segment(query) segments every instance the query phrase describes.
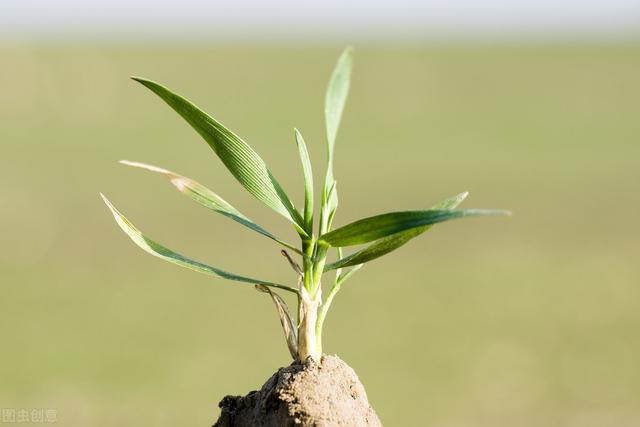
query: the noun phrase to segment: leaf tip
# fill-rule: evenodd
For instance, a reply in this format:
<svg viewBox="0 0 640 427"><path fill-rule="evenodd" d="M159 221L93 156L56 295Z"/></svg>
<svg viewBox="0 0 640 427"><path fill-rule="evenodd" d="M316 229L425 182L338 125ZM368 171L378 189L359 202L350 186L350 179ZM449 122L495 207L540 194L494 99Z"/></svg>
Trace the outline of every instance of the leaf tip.
<svg viewBox="0 0 640 427"><path fill-rule="evenodd" d="M264 293L269 293L269 289L265 286L261 284L255 284L254 287L257 291Z"/></svg>
<svg viewBox="0 0 640 427"><path fill-rule="evenodd" d="M102 192L99 192L99 194L106 205L114 215L116 214L116 210L114 206Z"/></svg>
<svg viewBox="0 0 640 427"><path fill-rule="evenodd" d="M353 63L354 52L353 47L347 46L343 51L338 61L345 69L348 79L349 79L352 71Z"/></svg>
<svg viewBox="0 0 640 427"><path fill-rule="evenodd" d="M508 210L487 210L485 215L492 216L505 216L509 217L513 216L513 215L512 211ZM481 212L484 210L480 210Z"/></svg>
<svg viewBox="0 0 640 427"><path fill-rule="evenodd" d="M131 226L126 219L106 197L104 194L100 193L101 196L104 202L107 206L120 228L128 234L126 228Z"/></svg>
<svg viewBox="0 0 640 427"><path fill-rule="evenodd" d="M131 79L141 84L146 87L151 89L151 88L160 86L159 84L151 80L142 77L134 76L130 76Z"/></svg>
<svg viewBox="0 0 640 427"><path fill-rule="evenodd" d="M140 162L125 160L120 160L118 163L129 166L134 167L135 167L147 170L154 172L161 173L167 175L171 175L171 172L165 169L152 165Z"/></svg>

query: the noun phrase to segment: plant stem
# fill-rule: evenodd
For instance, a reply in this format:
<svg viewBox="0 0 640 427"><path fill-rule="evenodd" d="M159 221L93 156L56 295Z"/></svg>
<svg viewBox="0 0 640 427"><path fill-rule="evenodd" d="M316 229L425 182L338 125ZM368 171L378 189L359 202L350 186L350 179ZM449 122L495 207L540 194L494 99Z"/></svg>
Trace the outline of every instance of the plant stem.
<svg viewBox="0 0 640 427"><path fill-rule="evenodd" d="M303 253L308 256L303 257L303 269L304 271L303 284L300 288L299 298L298 335L298 358L301 362L310 357L318 361L322 354L321 347L321 343L317 336L318 314L318 310L322 303L322 297L321 280L327 253L328 247L324 245L320 245L313 240L303 240L302 245Z"/></svg>
<svg viewBox="0 0 640 427"><path fill-rule="evenodd" d="M314 256L313 267L313 271L311 291L314 298L320 292L321 288L321 281L327 254L329 247L321 243L316 243L316 250Z"/></svg>
<svg viewBox="0 0 640 427"><path fill-rule="evenodd" d="M321 291L317 292L315 298L311 298L311 296L303 286L300 293L299 304L298 346L298 358L300 362L304 362L309 357L317 361L320 359L322 353L317 340L316 334L318 307L321 301Z"/></svg>
<svg viewBox="0 0 640 427"><path fill-rule="evenodd" d="M316 324L316 335L317 345L318 350L322 355L322 333L324 321L327 313L332 303L334 297L340 289L341 285L341 281L339 281L339 276L336 276L334 283L330 292L327 297L325 302L320 306Z"/></svg>
<svg viewBox="0 0 640 427"><path fill-rule="evenodd" d="M315 243L313 239L306 239L302 241L303 257L303 269L304 287L307 291L311 291L312 282L311 284L312 277L312 273L314 262L312 258L315 248Z"/></svg>

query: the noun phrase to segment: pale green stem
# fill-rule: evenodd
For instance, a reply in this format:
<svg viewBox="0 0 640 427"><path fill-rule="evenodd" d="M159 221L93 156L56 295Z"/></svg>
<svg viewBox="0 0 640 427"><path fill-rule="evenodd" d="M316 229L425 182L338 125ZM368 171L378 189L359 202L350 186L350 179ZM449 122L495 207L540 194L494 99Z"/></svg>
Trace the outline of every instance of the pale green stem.
<svg viewBox="0 0 640 427"><path fill-rule="evenodd" d="M357 271L362 267L361 263L342 274L342 269L338 269L334 281L332 288L327 297L325 302L320 306L316 327L316 332L317 346L320 352L322 351L322 338L323 324L334 297L341 288L341 285L346 281ZM340 250L339 257L342 258L342 254Z"/></svg>
<svg viewBox="0 0 640 427"><path fill-rule="evenodd" d="M319 310L316 326L316 334L317 346L318 350L322 355L322 334L323 326L325 318L335 296L340 289L342 283L337 275L330 292L327 297L325 301L321 306Z"/></svg>
<svg viewBox="0 0 640 427"><path fill-rule="evenodd" d="M323 244L317 244L316 249L315 258L313 268L313 274L312 281L311 292L314 298L321 288L321 281L327 254L329 247Z"/></svg>
<svg viewBox="0 0 640 427"><path fill-rule="evenodd" d="M312 298L306 290L302 287L299 300L300 306L299 317L300 321L298 328L298 359L302 362L309 358L319 361L322 353L318 345L318 341L316 335L316 330L318 309L321 300L319 291L316 298Z"/></svg>
<svg viewBox="0 0 640 427"><path fill-rule="evenodd" d="M310 357L315 360L319 360L322 353L318 350L316 334L316 329L318 308L321 303L321 291L318 291L315 280L316 276L314 273L317 266L317 262L314 256L318 246L314 240L305 239L302 244L302 248L305 255L303 258L303 283L300 287L298 302L298 360L302 362Z"/></svg>

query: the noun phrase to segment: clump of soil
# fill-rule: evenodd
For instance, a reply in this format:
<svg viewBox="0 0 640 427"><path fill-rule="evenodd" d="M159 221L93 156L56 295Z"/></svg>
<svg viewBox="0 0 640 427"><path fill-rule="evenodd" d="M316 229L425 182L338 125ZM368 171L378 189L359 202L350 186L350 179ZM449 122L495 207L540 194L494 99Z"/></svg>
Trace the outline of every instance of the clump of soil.
<svg viewBox="0 0 640 427"><path fill-rule="evenodd" d="M213 427L269 427L273 426L318 427L343 426L356 427L382 427L380 420L370 405L364 388L353 369L336 356L323 356L319 363L309 359L304 364L296 363L278 370L263 386L259 391L253 391L245 396L226 396L219 404L221 415Z"/></svg>

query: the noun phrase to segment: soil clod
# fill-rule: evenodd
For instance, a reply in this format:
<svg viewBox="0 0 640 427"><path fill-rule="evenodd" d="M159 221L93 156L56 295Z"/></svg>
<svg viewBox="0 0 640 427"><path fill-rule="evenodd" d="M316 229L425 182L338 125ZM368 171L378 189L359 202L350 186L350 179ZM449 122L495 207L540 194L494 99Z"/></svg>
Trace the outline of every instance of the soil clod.
<svg viewBox="0 0 640 427"><path fill-rule="evenodd" d="M263 386L259 391L253 391L245 396L225 396L219 404L221 411L220 417L213 427L329 427L338 426L361 427L382 427L380 420L370 405L364 388L353 369L336 356L323 356L319 363L309 359L303 364L295 363L287 367L279 369Z"/></svg>

